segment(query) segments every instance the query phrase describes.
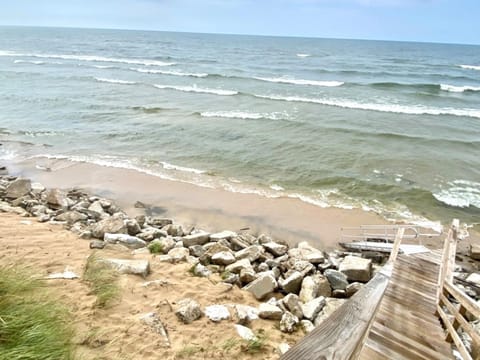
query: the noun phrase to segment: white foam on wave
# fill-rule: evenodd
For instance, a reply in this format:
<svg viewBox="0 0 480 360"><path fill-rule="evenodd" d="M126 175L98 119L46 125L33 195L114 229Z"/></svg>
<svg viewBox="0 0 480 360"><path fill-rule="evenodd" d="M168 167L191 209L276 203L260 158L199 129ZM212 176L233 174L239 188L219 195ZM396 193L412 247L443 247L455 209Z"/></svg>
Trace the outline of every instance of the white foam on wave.
<svg viewBox="0 0 480 360"><path fill-rule="evenodd" d="M160 74L167 75L177 76L203 78L208 76L208 74L206 73L193 73L177 71L170 71L154 69L131 68L130 68L130 70L142 73Z"/></svg>
<svg viewBox="0 0 480 360"><path fill-rule="evenodd" d="M95 77L95 81L96 80L100 82L111 83L118 84L131 85L136 84L136 82L123 80L116 79L102 78Z"/></svg>
<svg viewBox="0 0 480 360"><path fill-rule="evenodd" d="M177 64L173 62L167 62L155 60L143 59L122 58L102 57L104 56L84 55L62 54L49 54L27 53L19 53L11 51L0 51L0 56L10 56L42 58L60 59L69 60L73 60L91 62L102 62L121 63L138 65L153 66L169 66Z"/></svg>
<svg viewBox="0 0 480 360"><path fill-rule="evenodd" d="M203 117L213 117L228 118L249 119L254 120L265 119L276 120L281 118L282 114L274 112L272 113L256 113L241 111L209 111L205 112L202 112L199 114Z"/></svg>
<svg viewBox="0 0 480 360"><path fill-rule="evenodd" d="M310 57L311 56L310 54L302 53L297 53L296 56L302 58Z"/></svg>
<svg viewBox="0 0 480 360"><path fill-rule="evenodd" d="M271 189L275 191L283 191L285 190L282 186L275 184L273 184L269 186L270 188Z"/></svg>
<svg viewBox="0 0 480 360"><path fill-rule="evenodd" d="M306 85L326 87L335 87L342 86L345 82L337 81L321 81L313 80L295 79L280 77L276 78L254 77L254 79L267 82L278 83L290 84L301 85Z"/></svg>
<svg viewBox="0 0 480 360"><path fill-rule="evenodd" d="M445 84L441 84L440 86L441 90L446 91L460 93L467 91L480 91L480 87L470 86L457 86Z"/></svg>
<svg viewBox="0 0 480 360"><path fill-rule="evenodd" d="M480 66L474 65L459 65L461 68L471 70L475 70L480 71Z"/></svg>
<svg viewBox="0 0 480 360"><path fill-rule="evenodd" d="M108 65L93 65L94 68L101 69L111 69L116 67L109 65Z"/></svg>
<svg viewBox="0 0 480 360"><path fill-rule="evenodd" d="M42 65L46 63L43 61L36 61L20 60L14 60L15 65L16 64L20 64L25 63L27 64Z"/></svg>
<svg viewBox="0 0 480 360"><path fill-rule="evenodd" d="M411 105L413 106L394 104L364 103L351 100L336 99L307 98L295 96L277 96L253 95L256 97L266 99L282 101L295 102L311 103L323 105L332 106L343 108L364 110L384 112L405 114L414 115L449 115L480 118L480 109L468 109L446 108L434 108L421 105Z"/></svg>
<svg viewBox="0 0 480 360"><path fill-rule="evenodd" d="M460 179L448 183L448 187L437 192L432 195L438 200L450 206L462 208L473 206L480 208L480 182L469 181Z"/></svg>
<svg viewBox="0 0 480 360"><path fill-rule="evenodd" d="M180 91L187 92L201 93L218 95L223 96L230 96L238 94L238 92L237 91L218 89L202 88L195 86L180 86L164 85L160 85L156 84L153 86L159 89L167 89Z"/></svg>
<svg viewBox="0 0 480 360"><path fill-rule="evenodd" d="M193 168L185 167L180 166L171 164L166 162L161 162L162 165L164 169L171 170L179 171L184 172L198 174L203 174L206 172L205 171Z"/></svg>

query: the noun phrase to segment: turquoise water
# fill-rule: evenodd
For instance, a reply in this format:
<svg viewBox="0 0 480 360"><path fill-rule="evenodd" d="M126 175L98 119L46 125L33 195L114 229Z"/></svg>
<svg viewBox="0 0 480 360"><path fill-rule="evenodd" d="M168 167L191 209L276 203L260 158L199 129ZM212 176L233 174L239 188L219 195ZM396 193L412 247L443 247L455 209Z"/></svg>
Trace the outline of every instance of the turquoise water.
<svg viewBox="0 0 480 360"><path fill-rule="evenodd" d="M447 221L455 216L468 223L480 222L480 46L371 41L265 37L133 31L0 27L0 128L1 155L6 162L30 158L65 158L108 166L132 168L166 178L234 191L256 193L262 196L291 196L317 205L374 210L388 218Z"/></svg>

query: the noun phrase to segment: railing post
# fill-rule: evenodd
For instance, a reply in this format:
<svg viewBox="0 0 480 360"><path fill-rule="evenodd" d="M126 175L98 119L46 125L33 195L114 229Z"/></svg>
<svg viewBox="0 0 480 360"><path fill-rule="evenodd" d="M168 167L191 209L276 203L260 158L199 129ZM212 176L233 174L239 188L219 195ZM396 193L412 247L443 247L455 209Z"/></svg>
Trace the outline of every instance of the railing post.
<svg viewBox="0 0 480 360"><path fill-rule="evenodd" d="M444 243L440 273L439 274L437 294L437 302L439 301L440 295L443 291L444 284L445 280L452 281L453 279L453 272L455 264L456 249L457 237L457 233L459 226L459 219L454 219L446 237Z"/></svg>
<svg viewBox="0 0 480 360"><path fill-rule="evenodd" d="M392 250L389 258L389 262L394 263L397 257L402 239L404 234L405 228L403 227L399 227L396 234Z"/></svg>

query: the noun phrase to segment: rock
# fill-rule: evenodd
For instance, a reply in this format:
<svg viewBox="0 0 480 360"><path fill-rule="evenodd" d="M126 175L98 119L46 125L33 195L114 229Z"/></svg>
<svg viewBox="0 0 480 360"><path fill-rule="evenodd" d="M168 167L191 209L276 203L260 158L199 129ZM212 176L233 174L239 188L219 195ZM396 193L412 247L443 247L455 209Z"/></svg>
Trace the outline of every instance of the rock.
<svg viewBox="0 0 480 360"><path fill-rule="evenodd" d="M93 225L91 230L92 232L92 236L96 238L103 239L105 234L105 233L116 234L126 234L127 232L123 217L119 216L113 216L108 218L104 219Z"/></svg>
<svg viewBox="0 0 480 360"><path fill-rule="evenodd" d="M199 258L203 257L205 253L205 249L200 245L193 245L195 246L190 246L189 249L191 255L196 257Z"/></svg>
<svg viewBox="0 0 480 360"><path fill-rule="evenodd" d="M262 244L265 249L269 252L275 256L281 256L287 253L288 249L289 248L285 245L280 244L273 242L268 242Z"/></svg>
<svg viewBox="0 0 480 360"><path fill-rule="evenodd" d="M306 242L300 242L295 249L294 247L288 251L288 255L293 258L297 258L298 259L307 261L313 264L319 264L324 262L325 258L324 254L319 250L312 247Z"/></svg>
<svg viewBox="0 0 480 360"><path fill-rule="evenodd" d="M286 353L290 348L290 345L286 343L280 343L278 346L278 352L282 355Z"/></svg>
<svg viewBox="0 0 480 360"><path fill-rule="evenodd" d="M205 309L205 316L214 322L219 322L222 320L229 320L231 316L229 311L227 307L223 305L210 305L212 306L207 306Z"/></svg>
<svg viewBox="0 0 480 360"><path fill-rule="evenodd" d="M318 293L319 287L313 276L308 276L303 279L300 292L299 297L302 302L306 303L312 300L317 297Z"/></svg>
<svg viewBox="0 0 480 360"><path fill-rule="evenodd" d="M120 244L132 249L137 249L141 248L146 247L147 243L144 241L134 236L132 236L125 234L117 234L105 233L104 236L104 242L112 244Z"/></svg>
<svg viewBox="0 0 480 360"><path fill-rule="evenodd" d="M477 286L480 287L480 274L478 273L471 273L466 279L466 281L472 283Z"/></svg>
<svg viewBox="0 0 480 360"><path fill-rule="evenodd" d="M182 226L181 225L173 224L169 224L162 228L162 230L166 231L168 235L176 237L180 237L184 235L184 231Z"/></svg>
<svg viewBox="0 0 480 360"><path fill-rule="evenodd" d="M239 274L242 270L247 269L251 269L253 270L252 266L250 262L247 258L245 258L232 263L225 267L225 270L230 272L233 273Z"/></svg>
<svg viewBox="0 0 480 360"><path fill-rule="evenodd" d="M106 243L104 241L96 240L92 240L89 245L90 249L103 249L105 247Z"/></svg>
<svg viewBox="0 0 480 360"><path fill-rule="evenodd" d="M270 293L275 290L277 286L277 282L273 274L267 273L259 275L259 277L244 287L243 289L252 293L256 298L256 299L260 300Z"/></svg>
<svg viewBox="0 0 480 360"><path fill-rule="evenodd" d="M103 218L107 215L104 210L100 202L101 201L96 201L94 202L88 206L88 210L97 214L98 214L98 217Z"/></svg>
<svg viewBox="0 0 480 360"><path fill-rule="evenodd" d="M372 261L369 259L365 259L360 257L354 256L346 256L339 266L339 271L346 275L349 281L354 281L367 282L371 279Z"/></svg>
<svg viewBox="0 0 480 360"><path fill-rule="evenodd" d="M302 284L303 276L300 272L296 271L294 271L285 279L278 282L280 286L285 292L289 293L293 293L297 294L300 290Z"/></svg>
<svg viewBox="0 0 480 360"><path fill-rule="evenodd" d="M168 253L169 258L170 256L171 262L177 263L178 262L186 261L186 260L189 255L189 250L185 248L172 248Z"/></svg>
<svg viewBox="0 0 480 360"><path fill-rule="evenodd" d="M151 218L147 219L147 224L155 227L162 228L166 226L167 225L173 224L173 220L172 219L156 217Z"/></svg>
<svg viewBox="0 0 480 360"><path fill-rule="evenodd" d="M303 318L303 313L299 299L299 297L295 294L287 294L282 300L283 303L287 310L300 319Z"/></svg>
<svg viewBox="0 0 480 360"><path fill-rule="evenodd" d="M346 289L346 295L347 297L351 297L363 287L363 284L358 282L354 282L354 283L349 284Z"/></svg>
<svg viewBox="0 0 480 360"><path fill-rule="evenodd" d="M150 266L148 260L132 260L118 259L114 259L108 258L110 259L106 259L98 260L110 265L119 272L123 274L127 274L140 275L145 277L149 274L150 270Z"/></svg>
<svg viewBox="0 0 480 360"><path fill-rule="evenodd" d="M258 264L256 271L257 270L259 272L266 272L270 270L269 266L265 263L262 263ZM276 278L277 280L277 277Z"/></svg>
<svg viewBox="0 0 480 360"><path fill-rule="evenodd" d="M259 306L259 312L258 314L260 318L274 320L279 320L282 318L283 312L278 306L269 304L270 303L261 303Z"/></svg>
<svg viewBox="0 0 480 360"><path fill-rule="evenodd" d="M139 238L145 241L150 242L156 239L163 237L167 237L168 235L166 231L152 227L147 227L149 228L142 229L142 231L136 235Z"/></svg>
<svg viewBox="0 0 480 360"><path fill-rule="evenodd" d="M39 194L45 191L45 186L38 182L35 182L31 183L31 192L35 194Z"/></svg>
<svg viewBox="0 0 480 360"><path fill-rule="evenodd" d="M125 225L127 229L127 233L130 235L134 236L141 232L141 228L137 221L134 219L128 219L126 220L125 221Z"/></svg>
<svg viewBox="0 0 480 360"><path fill-rule="evenodd" d="M202 245L206 244L209 240L210 234L202 231L197 233L185 236L182 239L183 243L185 247L189 247L195 245Z"/></svg>
<svg viewBox="0 0 480 360"><path fill-rule="evenodd" d="M252 306L236 304L234 307L236 313L237 321L240 325L241 324L245 325L251 322L251 321L259 319L258 313L258 309Z"/></svg>
<svg viewBox="0 0 480 360"><path fill-rule="evenodd" d="M67 279L71 280L72 279L76 279L80 277L75 273L73 271L69 270L69 267L66 267L63 273L52 273L47 276L46 279Z"/></svg>
<svg viewBox="0 0 480 360"><path fill-rule="evenodd" d="M135 216L135 219L138 223L141 228L145 225L146 219L145 215L139 215Z"/></svg>
<svg viewBox="0 0 480 360"><path fill-rule="evenodd" d="M301 306L305 318L309 320L314 320L319 312L322 310L326 303L325 297L321 296L306 303Z"/></svg>
<svg viewBox="0 0 480 360"><path fill-rule="evenodd" d="M251 267L249 268L245 268L241 270L239 275L239 279L242 284L247 284L255 280L257 276L253 268Z"/></svg>
<svg viewBox="0 0 480 360"><path fill-rule="evenodd" d="M332 291L332 297L337 298L346 298L347 296L346 290L345 290L336 289Z"/></svg>
<svg viewBox="0 0 480 360"><path fill-rule="evenodd" d="M234 250L240 250L249 247L252 243L243 235L238 235L240 236L236 236L230 239L230 242Z"/></svg>
<svg viewBox="0 0 480 360"><path fill-rule="evenodd" d="M207 267L199 263L192 268L192 271L193 275L201 277L209 277L212 273Z"/></svg>
<svg viewBox="0 0 480 360"><path fill-rule="evenodd" d="M307 261L295 258L290 258L289 260L285 262L282 266L284 266L288 269L293 271L294 270L301 272L304 277L311 273L315 271L315 266L309 262Z"/></svg>
<svg viewBox="0 0 480 360"><path fill-rule="evenodd" d="M235 328L239 336L243 339L247 341L255 341L257 338L254 334L252 330L247 327L243 326L244 325L234 324Z"/></svg>
<svg viewBox="0 0 480 360"><path fill-rule="evenodd" d="M235 284L239 282L239 275L227 272L223 272L221 275L222 281L229 284Z"/></svg>
<svg viewBox="0 0 480 360"><path fill-rule="evenodd" d="M152 312L150 313L144 314L139 317L140 321L144 323L146 325L152 328L153 331L157 333L162 337L164 344L164 346L169 347L170 347L170 343L169 339L168 334L165 327L156 313Z"/></svg>
<svg viewBox="0 0 480 360"><path fill-rule="evenodd" d="M247 247L235 253L235 258L238 260L244 259L248 259L251 263L257 260L265 253L265 248L264 250L263 246L257 245L253 245L248 247Z"/></svg>
<svg viewBox="0 0 480 360"><path fill-rule="evenodd" d="M20 207L15 207L11 206L6 202L0 202L0 212L13 213L15 213L21 216L27 216L29 215L27 211ZM47 215L40 215L43 216L47 216L47 221L51 218Z"/></svg>
<svg viewBox="0 0 480 360"><path fill-rule="evenodd" d="M227 265L231 264L235 262L235 258L233 254L231 252L223 251L212 255L211 260L213 264L222 265Z"/></svg>
<svg viewBox="0 0 480 360"><path fill-rule="evenodd" d="M75 223L79 221L83 221L87 220L87 216L77 211L68 211L59 215L54 218L58 221L65 221L70 225Z"/></svg>
<svg viewBox="0 0 480 360"><path fill-rule="evenodd" d="M269 242L273 242L273 239L270 237L264 234L262 234L258 236L257 241L260 244L268 243Z"/></svg>
<svg viewBox="0 0 480 360"><path fill-rule="evenodd" d="M324 274L328 280L332 289L336 290L337 289L341 290L345 290L348 285L348 283L346 275L339 271L330 269L326 269L328 270L325 270Z"/></svg>
<svg viewBox="0 0 480 360"><path fill-rule="evenodd" d="M308 334L309 333L315 329L315 327L311 321L307 320L303 320L301 321L300 322L300 326L303 330L304 332Z"/></svg>
<svg viewBox="0 0 480 360"><path fill-rule="evenodd" d="M232 238L237 236L238 235L234 232L230 231L223 231L218 233L212 234L210 236L210 241L216 242L217 241L224 240L222 239L228 240Z"/></svg>
<svg viewBox="0 0 480 360"><path fill-rule="evenodd" d="M65 192L61 190L57 189L51 189L46 192L46 201L49 206L55 209L66 208L67 208L72 204L71 200L69 200Z"/></svg>
<svg viewBox="0 0 480 360"><path fill-rule="evenodd" d="M175 315L185 324L189 324L198 319L202 317L203 313L202 312L199 304L194 300L189 298L186 298L178 301L177 307L175 311Z"/></svg>
<svg viewBox="0 0 480 360"><path fill-rule="evenodd" d="M321 275L314 275L313 278L318 287L317 293L317 297L318 296L330 297L332 293L332 289L330 285L330 283L327 278Z"/></svg>
<svg viewBox="0 0 480 360"><path fill-rule="evenodd" d="M480 244L471 244L470 247L470 257L475 260L480 260Z"/></svg>
<svg viewBox="0 0 480 360"><path fill-rule="evenodd" d="M314 325L317 326L319 325L330 316L334 312L348 300L343 299L327 298L326 300L326 304L323 309L321 313L316 317L314 321Z"/></svg>
<svg viewBox="0 0 480 360"><path fill-rule="evenodd" d="M299 318L291 313L289 312L285 312L281 318L280 323L280 331L284 332L285 333L291 333L295 331L296 327L296 326L299 322Z"/></svg>
<svg viewBox="0 0 480 360"><path fill-rule="evenodd" d="M5 192L5 197L7 198L14 199L19 198L27 194L31 191L31 181L28 179L18 178L12 182L6 187Z"/></svg>
<svg viewBox="0 0 480 360"><path fill-rule="evenodd" d="M176 247L176 242L171 237L167 237L165 238L155 239L147 246L151 249L161 249L161 252L165 254L166 253L167 253L171 250Z"/></svg>
<svg viewBox="0 0 480 360"><path fill-rule="evenodd" d="M147 247L143 247L143 248L134 249L131 253L133 255L149 255L151 253L149 249Z"/></svg>

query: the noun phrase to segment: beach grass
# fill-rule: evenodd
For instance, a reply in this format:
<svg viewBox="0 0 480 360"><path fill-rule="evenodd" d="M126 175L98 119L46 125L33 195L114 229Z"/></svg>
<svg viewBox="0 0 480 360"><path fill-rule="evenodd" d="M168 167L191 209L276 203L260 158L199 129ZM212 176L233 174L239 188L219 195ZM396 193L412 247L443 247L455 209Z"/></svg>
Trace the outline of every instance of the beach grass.
<svg viewBox="0 0 480 360"><path fill-rule="evenodd" d="M96 302L96 306L101 307L106 307L112 304L113 301L119 298L120 294L120 289L118 283L118 274L110 265L102 261L96 254L92 254L87 259L83 279L88 283L97 299Z"/></svg>
<svg viewBox="0 0 480 360"><path fill-rule="evenodd" d="M73 342L73 330L67 309L49 295L44 287L44 283L39 279L31 275L28 270L15 266L0 266L0 360L45 360L74 359Z"/></svg>

